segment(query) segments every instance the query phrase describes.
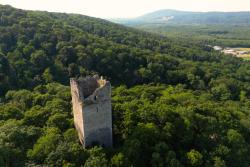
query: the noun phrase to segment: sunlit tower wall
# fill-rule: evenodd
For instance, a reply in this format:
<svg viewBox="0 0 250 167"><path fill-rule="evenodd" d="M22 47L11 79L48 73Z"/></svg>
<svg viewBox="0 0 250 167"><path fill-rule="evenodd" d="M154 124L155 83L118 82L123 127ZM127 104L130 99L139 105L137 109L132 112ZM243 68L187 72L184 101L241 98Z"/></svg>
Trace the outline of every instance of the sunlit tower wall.
<svg viewBox="0 0 250 167"><path fill-rule="evenodd" d="M87 76L89 77L76 79L77 78L71 78L70 81L72 100L74 120L74 123L78 133L80 141L84 147L88 147L95 144L99 144L105 147L112 147L113 143L112 138L112 121L111 98L111 85L109 81L103 79L96 76L91 77Z"/></svg>

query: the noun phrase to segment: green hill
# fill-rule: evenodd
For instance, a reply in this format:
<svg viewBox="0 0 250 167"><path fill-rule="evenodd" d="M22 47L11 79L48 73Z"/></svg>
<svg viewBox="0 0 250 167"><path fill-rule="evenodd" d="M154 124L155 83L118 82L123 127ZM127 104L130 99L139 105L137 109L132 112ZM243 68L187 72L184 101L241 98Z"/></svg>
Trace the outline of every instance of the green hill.
<svg viewBox="0 0 250 167"><path fill-rule="evenodd" d="M191 12L172 10L160 10L132 19L124 19L110 20L115 22L132 27L142 30L155 33L166 36L170 38L178 39L186 42L191 41L205 45L217 45L227 47L250 47L249 37L250 31L249 24L250 26L250 12Z"/></svg>
<svg viewBox="0 0 250 167"><path fill-rule="evenodd" d="M250 12L191 12L187 11L169 10L165 9L167 10L161 10L146 14L136 18L132 19L119 19L115 21L122 23L123 23L127 25L131 25L150 24L177 24L188 25L199 24L197 25L204 24L220 24L225 25L223 24L234 25L250 25Z"/></svg>

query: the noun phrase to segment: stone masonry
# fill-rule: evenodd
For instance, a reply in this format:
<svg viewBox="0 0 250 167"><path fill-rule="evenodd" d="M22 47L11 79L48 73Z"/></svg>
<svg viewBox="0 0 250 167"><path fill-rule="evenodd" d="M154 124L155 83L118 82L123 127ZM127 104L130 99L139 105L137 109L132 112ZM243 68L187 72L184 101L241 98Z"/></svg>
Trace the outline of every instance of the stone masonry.
<svg viewBox="0 0 250 167"><path fill-rule="evenodd" d="M72 100L73 107L74 123L76 128L78 132L80 142L81 142L84 147L88 147L94 144L99 144L105 147L112 147L112 122L111 99L111 86L110 82L96 76L91 77L89 76L85 78L74 79L76 78L71 78L70 81Z"/></svg>

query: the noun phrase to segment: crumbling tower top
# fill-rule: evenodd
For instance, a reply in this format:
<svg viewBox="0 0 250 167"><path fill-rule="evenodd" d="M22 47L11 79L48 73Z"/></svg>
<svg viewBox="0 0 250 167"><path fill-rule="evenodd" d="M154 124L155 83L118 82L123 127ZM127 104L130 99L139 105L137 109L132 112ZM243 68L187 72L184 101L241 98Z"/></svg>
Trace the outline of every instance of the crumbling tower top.
<svg viewBox="0 0 250 167"><path fill-rule="evenodd" d="M96 76L92 77L89 76L85 78L79 78L77 81L80 86L81 86L81 90L83 94L84 98L86 98L92 94L93 94L96 89L104 86L108 81L105 80L101 77L100 79L99 76L95 75Z"/></svg>

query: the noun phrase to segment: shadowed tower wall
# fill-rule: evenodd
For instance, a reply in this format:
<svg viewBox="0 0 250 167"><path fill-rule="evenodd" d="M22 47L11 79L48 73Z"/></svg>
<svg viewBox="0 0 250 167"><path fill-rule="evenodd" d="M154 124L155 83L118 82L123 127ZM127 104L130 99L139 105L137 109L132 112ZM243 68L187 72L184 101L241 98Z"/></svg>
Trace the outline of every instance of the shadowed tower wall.
<svg viewBox="0 0 250 167"><path fill-rule="evenodd" d="M77 79L70 79L71 90L73 109L74 119L74 123L78 133L80 141L83 145L85 147L91 146L93 144L99 144L105 147L112 147L112 122L111 99L111 86L110 82L98 77L97 75L93 77L89 77Z"/></svg>

